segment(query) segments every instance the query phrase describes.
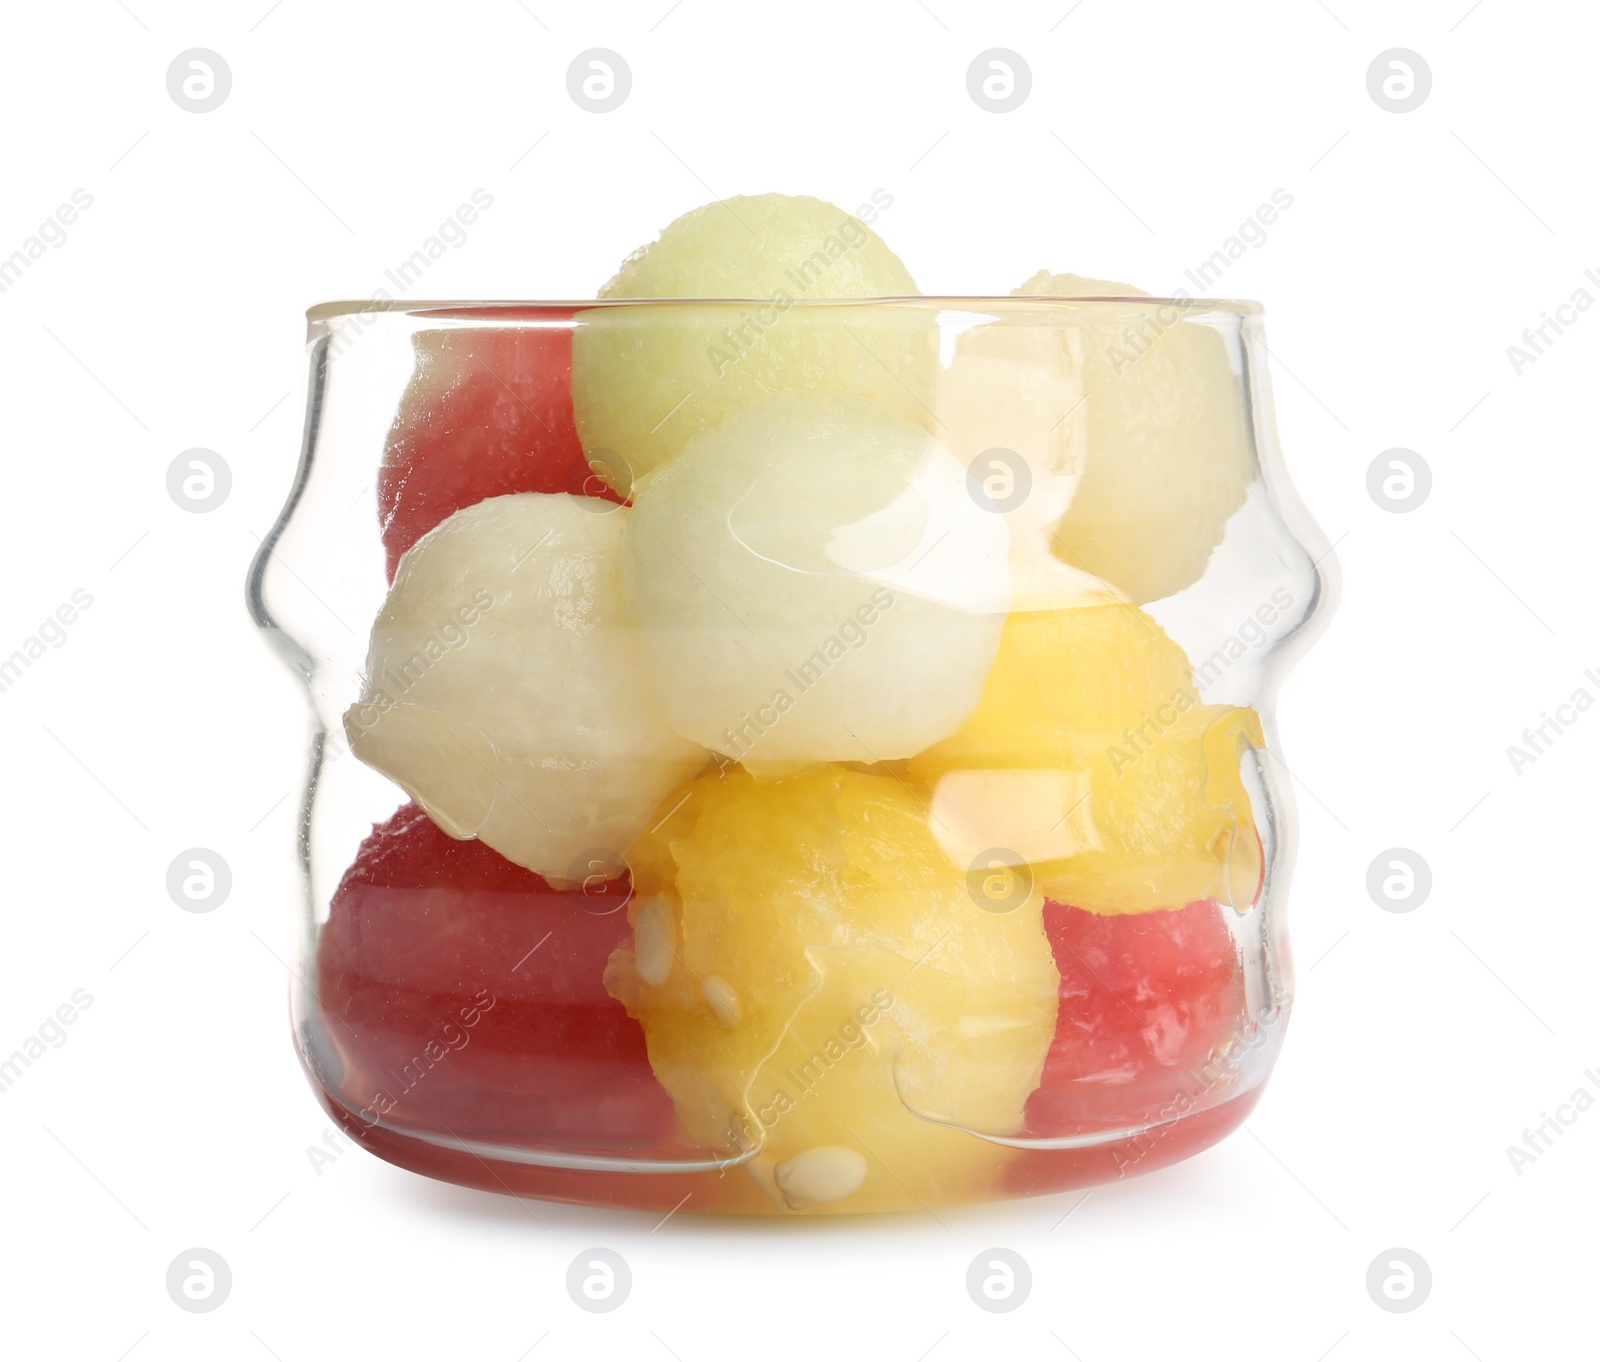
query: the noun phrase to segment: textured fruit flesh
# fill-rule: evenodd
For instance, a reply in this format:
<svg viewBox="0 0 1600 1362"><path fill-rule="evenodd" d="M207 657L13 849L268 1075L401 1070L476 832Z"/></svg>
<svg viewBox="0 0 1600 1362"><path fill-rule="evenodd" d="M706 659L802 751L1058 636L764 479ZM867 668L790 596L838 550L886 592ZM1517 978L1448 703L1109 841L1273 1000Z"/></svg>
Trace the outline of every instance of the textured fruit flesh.
<svg viewBox="0 0 1600 1362"><path fill-rule="evenodd" d="M1140 603L1168 597L1199 580L1232 515L1243 505L1256 469L1242 376L1235 371L1223 333L1171 304L1099 303L1059 333L1087 399L1074 414L1078 483L1069 508L1054 529L1054 550L1070 565L1093 573ZM1013 292L1019 295L1137 299L1144 294L1128 284L1041 272Z"/></svg>
<svg viewBox="0 0 1600 1362"><path fill-rule="evenodd" d="M615 497L585 461L574 422L571 397L571 332L564 323L569 312L527 318L548 324L419 331L413 338L415 368L390 431L378 477L378 498L388 578L392 580L401 555L417 540L456 511L491 497L520 492L560 492Z"/></svg>
<svg viewBox="0 0 1600 1362"><path fill-rule="evenodd" d="M580 315L573 356L573 390L578 432L591 458L615 467L608 477L620 490L683 448L688 440L746 402L786 391L864 397L917 424L928 420L935 377L935 340L929 314L918 308L812 309L800 305L820 299L908 296L919 292L906 268L871 229L843 209L808 196L738 196L693 210L668 225L657 240L636 251L601 291L601 299L748 299L743 305L592 309Z"/></svg>
<svg viewBox="0 0 1600 1362"><path fill-rule="evenodd" d="M1255 711L1203 703L1182 650L1147 614L1124 602L1105 600L1097 605L1013 614L1007 621L982 700L962 730L908 763L913 775L930 790L935 830L955 858L998 847L1029 864L1045 896L1099 913L1139 913L1213 899L1244 912L1255 901L1262 880L1262 853L1240 767L1244 748L1264 745Z"/></svg>
<svg viewBox="0 0 1600 1362"><path fill-rule="evenodd" d="M607 985L644 1024L652 1066L676 1103L681 1131L693 1144L753 1155L742 1165L781 1209L798 1210L791 1162L818 1149L853 1152L865 1174L859 1188L823 1206L849 1211L903 1209L984 1195L1010 1154L968 1132L1005 1136L1018 1132L1055 1023L1058 979L1034 894L1008 912L985 911L968 888L965 868L952 865L929 831L927 807L897 780L836 766L789 780L762 784L737 768L694 781L630 855L637 893L628 911L636 933L613 955Z"/></svg>
<svg viewBox="0 0 1600 1362"><path fill-rule="evenodd" d="M1059 1016L1039 1088L1028 1098L1026 1134L1039 1138L1063 1137L1167 1121L1218 1101L1227 1079L1217 1055L1235 1034L1245 1007L1238 949L1230 935L1224 909L1209 901L1174 910L1109 916L1047 901L1042 916L1061 978Z"/></svg>
<svg viewBox="0 0 1600 1362"><path fill-rule="evenodd" d="M672 1105L650 1071L642 1030L602 986L605 961L629 927L623 909L629 890L625 879L562 893L480 843L455 841L438 830L416 805L406 805L368 836L333 897L330 916L320 935L316 976L325 1051L314 1063L325 1086L363 1122L461 1137L498 1137L598 1150L650 1148L672 1137Z"/></svg>
<svg viewBox="0 0 1600 1362"><path fill-rule="evenodd" d="M406 552L372 632L363 697L344 717L352 752L394 780L454 837L475 837L563 889L588 877L593 857L614 862L637 836L656 801L705 765L706 752L673 732L640 673L638 638L624 615L613 577L627 507L572 495L524 493L489 499L455 513Z"/></svg>

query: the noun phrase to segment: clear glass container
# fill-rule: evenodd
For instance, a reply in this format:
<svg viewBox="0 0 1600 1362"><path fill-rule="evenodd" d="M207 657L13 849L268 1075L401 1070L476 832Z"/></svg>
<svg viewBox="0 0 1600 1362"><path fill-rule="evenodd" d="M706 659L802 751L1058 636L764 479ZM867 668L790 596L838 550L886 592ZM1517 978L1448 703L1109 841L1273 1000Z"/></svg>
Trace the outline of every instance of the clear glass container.
<svg viewBox="0 0 1600 1362"><path fill-rule="evenodd" d="M907 1210L1054 1191L1158 1169L1219 1140L1247 1117L1279 1052L1294 992L1283 920L1294 838L1291 804L1271 762L1274 684L1327 610L1330 561L1281 468L1256 305L1148 297L324 305L309 312L310 383L301 464L283 512L250 571L249 608L311 699L310 757L296 852L303 884L292 1013L299 1054L323 1105L367 1149L405 1168L477 1187L577 1202L691 1212L792 1215Z"/></svg>

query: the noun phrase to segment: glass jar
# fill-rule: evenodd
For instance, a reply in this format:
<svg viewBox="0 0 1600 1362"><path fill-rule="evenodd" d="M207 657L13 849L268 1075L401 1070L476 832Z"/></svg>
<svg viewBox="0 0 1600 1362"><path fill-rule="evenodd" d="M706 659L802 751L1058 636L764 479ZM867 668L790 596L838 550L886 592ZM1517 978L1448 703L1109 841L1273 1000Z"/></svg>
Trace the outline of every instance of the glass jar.
<svg viewBox="0 0 1600 1362"><path fill-rule="evenodd" d="M1289 800L1271 765L1273 685L1329 596L1324 544L1288 486L1278 454L1256 305L1174 298L1015 298L320 306L309 313L310 384L302 461L286 506L250 571L250 609L311 698L310 758L297 850L303 885L292 1012L298 1051L321 1101L350 1136L397 1165L476 1187L585 1203L665 1210L792 1215L928 1208L1058 1190L1156 1169L1218 1141L1247 1117L1279 1052L1293 994L1283 915L1294 833Z"/></svg>

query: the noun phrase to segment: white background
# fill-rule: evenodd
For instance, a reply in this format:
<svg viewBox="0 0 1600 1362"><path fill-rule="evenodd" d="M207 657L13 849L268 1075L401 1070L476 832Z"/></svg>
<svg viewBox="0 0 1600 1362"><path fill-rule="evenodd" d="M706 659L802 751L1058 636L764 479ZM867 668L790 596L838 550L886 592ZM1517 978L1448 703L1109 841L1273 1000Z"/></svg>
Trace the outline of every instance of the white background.
<svg viewBox="0 0 1600 1362"><path fill-rule="evenodd" d="M1518 775L1505 748L1600 666L1593 604L1597 310L1516 375L1505 348L1600 269L1593 64L1600 24L1590 7L1495 0L972 4L891 0L408 3L82 0L7 7L0 65L5 150L0 255L10 252L80 186L94 204L0 299L3 446L0 654L82 587L94 604L0 700L4 752L5 948L0 954L0 1052L9 1052L79 987L94 1003L0 1100L5 1223L1 1331L7 1356L97 1359L544 1358L1038 1358L1507 1359L1591 1353L1600 1112L1587 1112L1519 1174L1506 1150L1600 1070L1594 1000L1597 709ZM290 844L305 725L302 693L246 622L243 575L290 482L301 432L306 305L371 292L478 186L495 205L427 276L419 297L584 297L673 216L716 195L783 190L854 206L882 187L894 200L877 225L927 293L1004 292L1043 266L1171 289L1279 187L1294 204L1213 290L1265 301L1282 438L1294 480L1343 562L1340 613L1281 693L1282 752L1295 775L1303 835L1290 915L1300 975L1296 1015L1278 1071L1248 1128L1182 1166L1092 1192L912 1218L766 1225L526 1204L429 1182L354 1150L316 1173L307 1154L328 1125L298 1070L284 1011L294 891ZM568 1262L596 1243L629 1259L634 1293L614 1315L583 1314L564 1290ZM1012 1315L981 1313L963 1289L968 1262L998 1244L1030 1261L1034 1294ZM228 859L235 888L215 914L178 912L163 884L175 853L199 844ZM168 1262L197 1244L226 1257L235 1285L215 1314L181 1313L163 1286ZM166 494L166 466L191 445L221 451L235 482L220 510L186 514ZM1398 844L1432 865L1433 894L1410 914L1380 912L1364 889L1371 859ZM621 109L596 116L568 98L566 65L593 45L623 53L635 84ZM1424 1255L1435 1285L1415 1313L1383 1313L1364 1287L1369 1262L1393 1245ZM1401 516L1373 504L1365 469L1391 445L1421 452L1435 477L1427 504ZM980 111L965 89L968 63L994 45L1026 57L1034 89L1015 113ZM173 56L198 45L224 54L234 89L215 113L181 111L164 84ZM1425 56L1434 88L1414 113L1381 111L1365 88L1371 59L1397 45Z"/></svg>

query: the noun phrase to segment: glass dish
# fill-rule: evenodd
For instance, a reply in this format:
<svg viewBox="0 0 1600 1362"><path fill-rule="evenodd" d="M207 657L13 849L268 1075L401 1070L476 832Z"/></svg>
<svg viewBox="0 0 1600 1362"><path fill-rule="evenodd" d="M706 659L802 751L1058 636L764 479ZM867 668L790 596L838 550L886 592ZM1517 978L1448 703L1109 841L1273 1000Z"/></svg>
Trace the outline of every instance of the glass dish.
<svg viewBox="0 0 1600 1362"><path fill-rule="evenodd" d="M514 1194L663 1211L792 1215L919 1209L1060 1190L1157 1169L1215 1143L1249 1115L1280 1049L1294 991L1283 922L1294 836L1291 803L1273 768L1273 687L1327 612L1328 552L1283 474L1255 304L1149 298L913 298L844 301L329 304L308 313L311 374L301 463L284 510L250 569L249 609L311 699L310 756L296 852L303 886L291 1010L298 1051L319 1098L345 1131L378 1156L427 1175Z"/></svg>

